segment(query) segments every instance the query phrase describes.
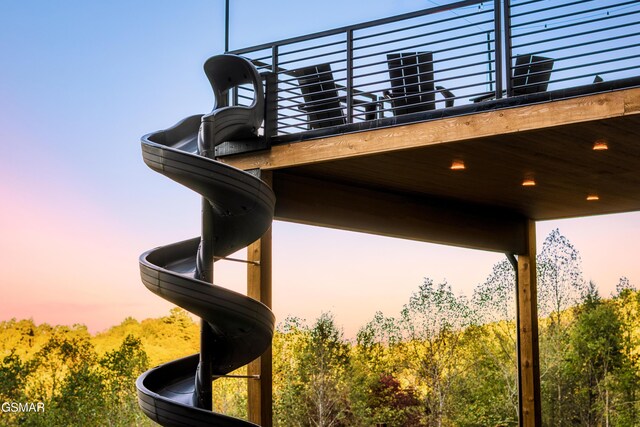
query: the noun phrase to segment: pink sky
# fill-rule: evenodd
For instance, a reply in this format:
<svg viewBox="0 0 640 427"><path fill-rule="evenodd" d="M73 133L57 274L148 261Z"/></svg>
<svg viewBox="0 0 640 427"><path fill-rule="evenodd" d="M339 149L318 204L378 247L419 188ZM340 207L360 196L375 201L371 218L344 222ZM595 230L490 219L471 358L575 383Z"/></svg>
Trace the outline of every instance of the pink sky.
<svg viewBox="0 0 640 427"><path fill-rule="evenodd" d="M156 3L152 9L144 2L78 2L72 6L53 2L0 2L0 45L6 60L0 68L2 91L0 98L0 201L0 320L34 317L34 321L65 324L84 323L93 331L103 330L130 315L140 319L168 314L170 305L146 290L140 282L137 259L147 249L196 236L199 232L199 197L145 167L140 157L139 136L171 125L186 116L211 109L211 90L201 67L206 58L223 50L221 2L194 0L181 8L172 3ZM323 311L332 311L349 337L378 310L394 317L426 276L437 282L447 280L456 292L470 295L474 286L483 281L504 255L282 223L274 224L274 309L279 320L291 314L312 321ZM282 0L286 15L264 2L246 1L236 3L232 12L231 48L237 48L415 10L426 6L419 0L339 2L332 0L309 22L306 6ZM582 253L585 278L594 280L606 297L623 274L637 285L640 281L636 247L640 237L640 213L538 224L539 246L551 229L558 227ZM224 263L217 267L216 283L243 291L246 285L243 265ZM346 13L334 14L336 6ZM285 16L288 25L278 25Z"/></svg>
<svg viewBox="0 0 640 427"><path fill-rule="evenodd" d="M141 319L168 314L170 305L146 290L139 280L137 258L146 249L197 234L198 214L197 203L185 204L184 208L192 211L192 233L179 236L171 229L149 232L144 226L136 232L124 221L103 211L83 194L63 185L65 180L50 179L45 187L2 175L1 193L4 206L0 223L0 258L3 264L0 282L0 319L33 317L35 321L62 324L84 323L94 332L118 323L128 315ZM470 296L474 286L483 281L490 272L492 265L504 259L501 254L276 222L274 226L274 309L279 320L291 315L312 321L324 311L331 311L349 338L379 310L390 316L396 315L425 277L450 283L455 291ZM640 279L640 269L635 261L635 248L640 236L640 213L538 223L539 246L550 231L558 226L582 254L585 279L595 280L603 296L609 296L621 276L628 276L635 285ZM242 292L246 286L244 264L225 262L217 264L216 283Z"/></svg>

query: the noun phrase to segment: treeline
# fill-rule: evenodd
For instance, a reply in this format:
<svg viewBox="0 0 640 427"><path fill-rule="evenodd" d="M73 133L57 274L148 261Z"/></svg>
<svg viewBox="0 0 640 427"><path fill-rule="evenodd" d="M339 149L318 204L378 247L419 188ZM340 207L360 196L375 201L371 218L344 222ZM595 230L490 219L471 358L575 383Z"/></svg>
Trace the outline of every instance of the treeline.
<svg viewBox="0 0 640 427"><path fill-rule="evenodd" d="M137 405L135 383L137 377L151 366L199 351L199 329L187 313L180 309L173 309L169 316L139 322L130 318L105 333L91 336L84 325L64 326L37 325L31 320L13 320L0 322L0 402L6 403L0 414L0 426L24 425L29 426L116 426L155 425L142 414ZM45 411L13 412L9 403L42 403Z"/></svg>
<svg viewBox="0 0 640 427"><path fill-rule="evenodd" d="M355 342L346 341L331 315L324 314L312 326L294 317L281 323L274 338L274 417L278 426L517 426L518 398L515 311L515 275L512 267L506 260L495 266L487 279L475 289L471 298L455 295L447 283L436 284L427 278L397 315L388 317L380 313L359 330ZM599 296L594 284L584 281L578 250L556 229L547 238L537 259L540 321L539 325L543 426L640 426L640 295L624 277L618 283L615 295L605 300Z"/></svg>
<svg viewBox="0 0 640 427"><path fill-rule="evenodd" d="M506 260L497 265L469 299L455 294L447 283L437 284L427 278L395 317L379 313L360 329L355 340L346 340L330 314L324 314L312 324L290 317L279 324L273 340L274 366L274 424L280 426L453 426L517 426L518 396L515 315L515 278L512 266ZM44 401L46 413L0 414L2 425L150 425L136 406L135 378L150 366L198 351L198 327L184 310L173 309L170 316L138 322L130 318L106 333L91 337L83 326L65 327L36 326L29 321L0 322L0 401ZM605 300L598 295L594 284L583 280L579 253L557 229L548 236L537 259L540 324L540 366L543 407L543 426L640 426L640 293L624 278L620 280L615 294ZM214 382L214 408L229 415L246 417L246 380L228 378Z"/></svg>

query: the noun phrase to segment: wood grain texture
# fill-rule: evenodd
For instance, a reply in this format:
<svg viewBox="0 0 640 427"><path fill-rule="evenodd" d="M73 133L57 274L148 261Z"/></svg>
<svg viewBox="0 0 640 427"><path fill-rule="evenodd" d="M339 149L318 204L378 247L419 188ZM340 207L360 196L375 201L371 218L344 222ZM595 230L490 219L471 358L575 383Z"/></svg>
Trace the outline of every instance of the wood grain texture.
<svg viewBox="0 0 640 427"><path fill-rule="evenodd" d="M527 253L522 255L518 256L518 309L519 358L520 362L519 369L519 384L521 400L520 404L522 411L520 418L520 425L527 427L541 427L541 398L539 360L538 319L537 306L536 250L535 222L528 220L527 225Z"/></svg>
<svg viewBox="0 0 640 427"><path fill-rule="evenodd" d="M264 427L271 427L273 422L272 399L272 383L273 379L272 366L272 347L270 346L263 355L249 364L247 368L247 375L259 375L259 380L248 378L248 397L247 401L248 419L252 422ZM260 263L247 263L247 295L261 302L271 309L272 305L272 229L270 228L262 237L247 248L247 260ZM260 178L271 185L271 172L262 172Z"/></svg>
<svg viewBox="0 0 640 427"><path fill-rule="evenodd" d="M275 146L269 152L260 152L222 158L221 161L242 169L259 168L265 170L284 168L355 157L423 147L436 144L440 144L549 128L640 113L640 89L629 89L561 100L436 120L310 140Z"/></svg>

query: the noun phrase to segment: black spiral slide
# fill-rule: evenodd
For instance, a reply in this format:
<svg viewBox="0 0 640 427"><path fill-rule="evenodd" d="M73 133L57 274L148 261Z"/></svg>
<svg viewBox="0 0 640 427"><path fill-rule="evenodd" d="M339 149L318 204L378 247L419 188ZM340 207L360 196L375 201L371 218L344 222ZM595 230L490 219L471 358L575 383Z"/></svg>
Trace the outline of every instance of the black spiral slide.
<svg viewBox="0 0 640 427"><path fill-rule="evenodd" d="M201 318L201 353L164 364L146 372L137 379L138 401L143 412L154 421L165 426L256 426L250 422L211 412L211 380L225 375L259 357L268 347L272 339L275 319L269 308L254 299L213 284L213 257L225 257L259 239L270 228L276 199L270 187L254 176L212 159L215 146L224 141L257 138L257 130L263 120L264 97L260 77L253 65L245 59L231 55L217 55L205 62L205 71L212 85L216 102L211 114L188 117L169 129L145 135L142 139L143 159L150 168L202 195L202 236L153 249L140 256L140 270L143 283L152 292ZM228 89L243 84L254 85L254 100L251 106L227 106ZM163 214L150 210L155 215Z"/></svg>

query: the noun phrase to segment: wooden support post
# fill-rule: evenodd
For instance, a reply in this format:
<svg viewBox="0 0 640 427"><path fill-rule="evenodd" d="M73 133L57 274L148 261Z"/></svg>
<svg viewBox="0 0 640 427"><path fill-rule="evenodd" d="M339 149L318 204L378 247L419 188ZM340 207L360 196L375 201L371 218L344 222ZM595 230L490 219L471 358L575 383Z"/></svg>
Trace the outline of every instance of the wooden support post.
<svg viewBox="0 0 640 427"><path fill-rule="evenodd" d="M262 356L250 363L247 368L247 375L258 375L259 379L248 379L248 420L264 427L272 427L272 350L270 346ZM270 308L272 307L272 232L271 228L258 240L248 247L247 260L259 263L248 263L247 268L247 295L261 302ZM261 179L270 184L271 180L271 173L262 172Z"/></svg>
<svg viewBox="0 0 640 427"><path fill-rule="evenodd" d="M519 364L518 368L519 388L521 400L520 404L519 425L526 427L541 427L541 404L538 331L537 292L536 263L536 239L535 222L527 219L527 248L525 253L518 256L517 285L517 303L518 311L517 316Z"/></svg>

